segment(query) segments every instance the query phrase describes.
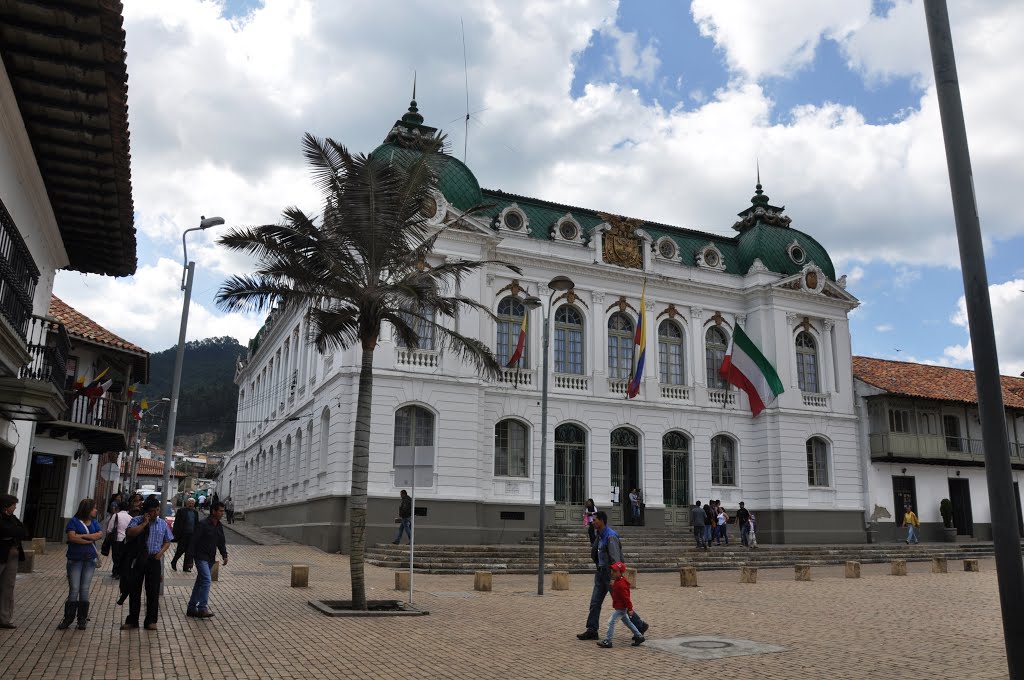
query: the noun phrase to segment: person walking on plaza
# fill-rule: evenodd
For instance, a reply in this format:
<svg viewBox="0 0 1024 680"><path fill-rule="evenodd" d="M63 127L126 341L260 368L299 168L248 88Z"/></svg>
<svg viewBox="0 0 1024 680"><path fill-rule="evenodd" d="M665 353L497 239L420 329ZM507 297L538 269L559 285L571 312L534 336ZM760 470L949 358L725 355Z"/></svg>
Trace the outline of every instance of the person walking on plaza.
<svg viewBox="0 0 1024 680"><path fill-rule="evenodd" d="M398 513L399 525L393 544L399 544L404 531L409 538L410 542L412 541L411 524L411 519L413 510L412 505L412 500L404 488L401 492L401 499Z"/></svg>
<svg viewBox="0 0 1024 680"><path fill-rule="evenodd" d="M611 589L613 608L613 612L608 622L606 638L597 643L600 648L612 648L614 632L616 622L621 619L633 634L632 646L640 646L646 639L630 618L636 614L631 599L629 582L625 577L625 564L619 561L611 564L611 572L612 576Z"/></svg>
<svg viewBox="0 0 1024 680"><path fill-rule="evenodd" d="M596 533L596 539L592 545L592 558L596 566L594 582L585 631L576 636L581 640L599 640L600 609L611 585L611 565L622 561L621 543L618 534L607 525L607 514L603 511L597 511L593 522ZM635 612L631 617L634 626L643 634L647 632L648 626Z"/></svg>
<svg viewBox="0 0 1024 680"><path fill-rule="evenodd" d="M221 521L226 508L222 502L214 502L210 508L209 516L198 523L192 542L192 556L195 561L197 575L195 584L187 606L186 615L203 619L215 616L208 610L208 601L212 579L211 572L216 559L216 553L219 549L222 559L222 563L225 567L228 562L224 530Z"/></svg>
<svg viewBox="0 0 1024 680"><path fill-rule="evenodd" d="M96 518L98 509L94 500L88 498L81 501L75 514L69 521L65 528L68 542L66 570L69 589L68 597L64 605L64 615L57 628L61 630L67 629L77 616L77 629L82 630L86 629L89 609L89 593L98 558L98 553L94 543L103 539L103 530Z"/></svg>
<svg viewBox="0 0 1024 680"><path fill-rule="evenodd" d="M741 537L741 543L743 546L750 547L749 542L749 538L750 528L749 523L750 515L749 511L745 508L745 503L741 501L736 516L736 520L739 525Z"/></svg>
<svg viewBox="0 0 1024 680"><path fill-rule="evenodd" d="M691 510L691 524L697 548L707 550L708 546L705 540L705 530L706 516L699 500L697 500Z"/></svg>
<svg viewBox="0 0 1024 680"><path fill-rule="evenodd" d="M716 545L721 545L721 540L725 539L725 546L729 545L727 530L728 515L719 503L717 507L717 526Z"/></svg>
<svg viewBox="0 0 1024 680"><path fill-rule="evenodd" d="M594 516L596 515L597 509L593 499L588 498L585 503L583 511L583 520L584 524L587 529L590 544L593 545L596 536L596 532L593 525Z"/></svg>
<svg viewBox="0 0 1024 680"><path fill-rule="evenodd" d="M14 514L18 501L17 497L9 494L0 494L0 629L13 629L17 626L12 622L14 609L14 592L19 562L26 560L20 541L29 539L28 530Z"/></svg>
<svg viewBox="0 0 1024 680"><path fill-rule="evenodd" d="M228 524L234 524L235 506L233 499L230 495L226 497L224 504L225 504L225 510Z"/></svg>
<svg viewBox="0 0 1024 680"><path fill-rule="evenodd" d="M638 491L635 487L628 493L628 498L630 503L631 517L631 525L638 525L640 518L640 511Z"/></svg>
<svg viewBox="0 0 1024 680"><path fill-rule="evenodd" d="M142 514L142 507L143 499L141 495L136 493L131 495L127 502L127 509L119 512L119 533L124 536L123 540L113 543L113 559L115 563L114 567L117 571L120 580L119 585L120 595L116 603L121 606L128 597L132 587L133 574L128 553L129 547L126 531L132 519Z"/></svg>
<svg viewBox="0 0 1024 680"><path fill-rule="evenodd" d="M703 505L703 510L705 514L704 533L705 546L710 547L713 539L714 527L716 523L716 519L711 507L714 501L709 499L709 503Z"/></svg>
<svg viewBox="0 0 1024 680"><path fill-rule="evenodd" d="M192 571L193 557L190 547L195 532L200 520L195 508L195 499L189 498L186 502L186 506L177 513L173 527L173 535L178 543L171 561L171 569L177 571L176 563L178 559L184 556L184 562L183 571L187 573Z"/></svg>
<svg viewBox="0 0 1024 680"><path fill-rule="evenodd" d="M132 518L129 508L134 501L141 505L141 496L135 494L127 501L119 501L117 510L109 517L105 528L107 537L111 541L110 546L112 567L111 578L120 578L120 564L123 551L126 529Z"/></svg>
<svg viewBox="0 0 1024 680"><path fill-rule="evenodd" d="M162 557L171 544L173 537L171 530L159 515L160 509L160 500L151 496L142 504L143 514L133 519L129 525L126 534L128 540L142 539L143 543L134 550L137 554L132 555L132 586L129 596L129 613L121 629L138 628L141 609L141 594L144 587L146 592L146 611L144 626L146 630L156 630L159 610Z"/></svg>
<svg viewBox="0 0 1024 680"><path fill-rule="evenodd" d="M916 544L920 542L917 534L920 523L916 513L914 513L910 505L905 505L905 512L903 520L904 525L907 529L907 533L906 544Z"/></svg>

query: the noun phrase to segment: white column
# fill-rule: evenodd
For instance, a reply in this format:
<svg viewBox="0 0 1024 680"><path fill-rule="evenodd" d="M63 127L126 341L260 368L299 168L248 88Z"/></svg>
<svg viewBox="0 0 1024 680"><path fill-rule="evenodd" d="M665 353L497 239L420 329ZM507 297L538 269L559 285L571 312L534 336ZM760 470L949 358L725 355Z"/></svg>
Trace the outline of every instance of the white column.
<svg viewBox="0 0 1024 680"><path fill-rule="evenodd" d="M795 390L799 390L798 374L796 360L795 344L793 334L793 330L799 319L799 315L792 313L786 313L786 330L787 354L789 358L790 367L791 387Z"/></svg>
<svg viewBox="0 0 1024 680"><path fill-rule="evenodd" d="M703 313L703 309L694 307L690 309L691 315L691 350L689 353L691 367L692 384L695 386L702 386L706 384L705 379L703 331L703 325L702 321Z"/></svg>
<svg viewBox="0 0 1024 680"><path fill-rule="evenodd" d="M821 377L821 391L826 394L832 391L832 378L834 375L832 345L832 331L834 324L834 320L830 319L823 319L823 351Z"/></svg>
<svg viewBox="0 0 1024 680"><path fill-rule="evenodd" d="M646 354L643 380L644 386L644 397L649 401L657 398L659 386L657 343L657 331L653 324L655 320L654 311L656 301L648 299L644 310L640 310L644 313L644 322L646 329Z"/></svg>

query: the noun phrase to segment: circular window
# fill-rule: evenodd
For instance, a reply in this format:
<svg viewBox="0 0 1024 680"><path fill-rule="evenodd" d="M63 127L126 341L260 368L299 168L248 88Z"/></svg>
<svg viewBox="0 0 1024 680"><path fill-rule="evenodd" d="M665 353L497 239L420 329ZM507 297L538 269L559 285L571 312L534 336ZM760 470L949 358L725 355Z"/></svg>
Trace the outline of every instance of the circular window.
<svg viewBox="0 0 1024 680"><path fill-rule="evenodd" d="M559 235L565 240L575 240L578 235L578 228L574 223L568 220L565 220L559 224Z"/></svg>
<svg viewBox="0 0 1024 680"><path fill-rule="evenodd" d="M797 245L792 245L789 252L791 258L795 263L800 264L804 262L806 257L805 253L802 248Z"/></svg>
<svg viewBox="0 0 1024 680"><path fill-rule="evenodd" d="M707 266L712 267L718 267L720 260L718 253L712 249L704 250L704 261Z"/></svg>
<svg viewBox="0 0 1024 680"><path fill-rule="evenodd" d="M431 196L427 196L422 203L421 212L425 218L433 218L437 213L437 203L435 198Z"/></svg>
<svg viewBox="0 0 1024 680"><path fill-rule="evenodd" d="M523 218L519 213L511 211L505 214L504 219L505 226L509 229L514 230L520 230L523 226Z"/></svg>
<svg viewBox="0 0 1024 680"><path fill-rule="evenodd" d="M670 239L666 238L659 243L659 254L666 259L671 259L675 257L676 253L675 244Z"/></svg>

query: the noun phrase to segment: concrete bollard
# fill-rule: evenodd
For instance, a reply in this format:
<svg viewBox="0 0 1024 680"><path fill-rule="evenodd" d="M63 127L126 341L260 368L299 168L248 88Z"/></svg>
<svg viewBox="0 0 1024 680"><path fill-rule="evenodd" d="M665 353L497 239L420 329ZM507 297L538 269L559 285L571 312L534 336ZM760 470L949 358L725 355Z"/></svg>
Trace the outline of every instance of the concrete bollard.
<svg viewBox="0 0 1024 680"><path fill-rule="evenodd" d="M757 568L745 566L741 568L740 583L756 584L757 580Z"/></svg>
<svg viewBox="0 0 1024 680"><path fill-rule="evenodd" d="M31 542L33 550L35 554L40 556L45 555L46 539L44 538L33 538Z"/></svg>
<svg viewBox="0 0 1024 680"><path fill-rule="evenodd" d="M936 557L932 559L931 573L939 574L939 573L943 574L948 573L948 569L947 558L943 557Z"/></svg>
<svg viewBox="0 0 1024 680"><path fill-rule="evenodd" d="M625 577L630 585L631 589L637 589L637 570L634 568L626 568L625 573Z"/></svg>
<svg viewBox="0 0 1024 680"><path fill-rule="evenodd" d="M964 567L964 572L979 572L980 570L979 563L978 559L963 559Z"/></svg>
<svg viewBox="0 0 1024 680"><path fill-rule="evenodd" d="M218 561L214 560L212 564L211 573L211 581L215 582L219 581L219 568L220 564Z"/></svg>
<svg viewBox="0 0 1024 680"><path fill-rule="evenodd" d="M308 587L309 575L309 565L296 564L291 566L291 587Z"/></svg>
<svg viewBox="0 0 1024 680"><path fill-rule="evenodd" d="M795 580L798 581L811 581L811 565L798 564L794 566Z"/></svg>
<svg viewBox="0 0 1024 680"><path fill-rule="evenodd" d="M856 561L847 561L845 564L845 578L861 578L861 563Z"/></svg>
<svg viewBox="0 0 1024 680"><path fill-rule="evenodd" d="M690 566L685 566L680 568L680 587L698 587L697 578L697 571L696 567Z"/></svg>
<svg viewBox="0 0 1024 680"><path fill-rule="evenodd" d="M400 572L395 572L395 584L394 589L398 591L408 591L410 588L410 573L407 571L402 571Z"/></svg>
<svg viewBox="0 0 1024 680"><path fill-rule="evenodd" d="M895 560L891 562L891 575L896 576L907 576L907 564L905 560Z"/></svg>
<svg viewBox="0 0 1024 680"><path fill-rule="evenodd" d="M18 562L18 566L17 573L32 573L34 569L34 561L35 551L30 549L23 551L26 559Z"/></svg>
<svg viewBox="0 0 1024 680"><path fill-rule="evenodd" d="M492 590L492 572L486 571L476 571L474 577L474 591L491 592Z"/></svg>
<svg viewBox="0 0 1024 680"><path fill-rule="evenodd" d="M569 572L565 571L557 571L552 572L551 589L562 591L570 589L570 579Z"/></svg>

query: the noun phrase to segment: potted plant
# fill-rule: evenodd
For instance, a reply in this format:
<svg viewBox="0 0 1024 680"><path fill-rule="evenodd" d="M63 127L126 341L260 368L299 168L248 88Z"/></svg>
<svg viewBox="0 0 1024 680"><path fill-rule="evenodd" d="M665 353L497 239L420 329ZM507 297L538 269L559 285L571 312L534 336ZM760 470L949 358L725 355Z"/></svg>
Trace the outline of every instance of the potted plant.
<svg viewBox="0 0 1024 680"><path fill-rule="evenodd" d="M940 500L940 512L943 522L944 541L949 542L956 542L957 530L953 523L953 510L951 501L947 498Z"/></svg>

